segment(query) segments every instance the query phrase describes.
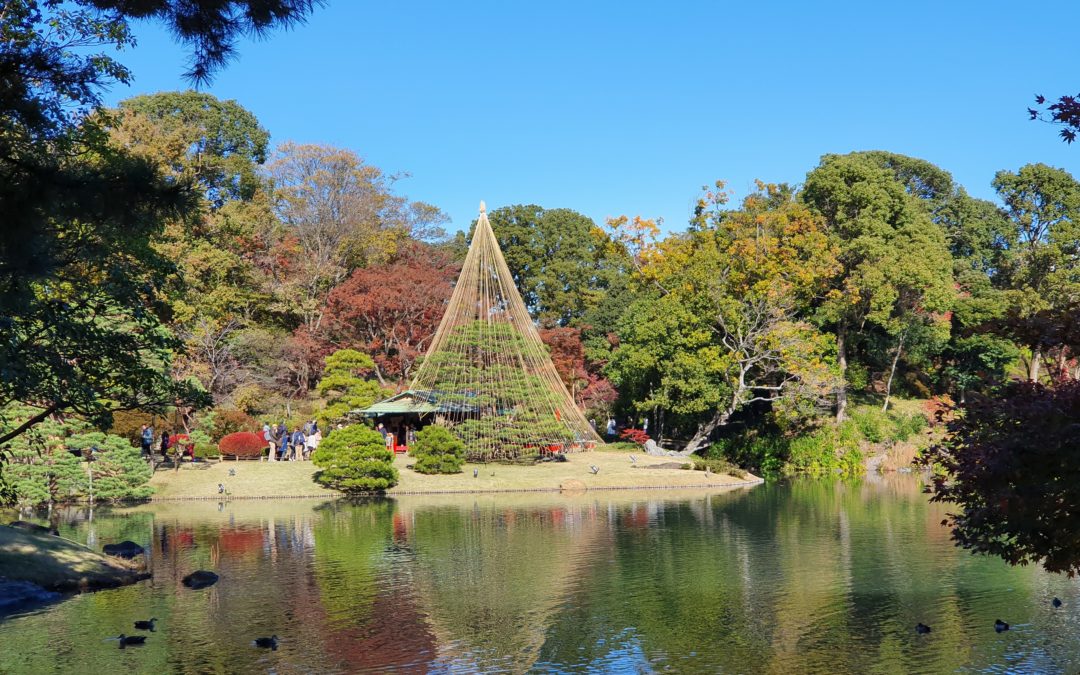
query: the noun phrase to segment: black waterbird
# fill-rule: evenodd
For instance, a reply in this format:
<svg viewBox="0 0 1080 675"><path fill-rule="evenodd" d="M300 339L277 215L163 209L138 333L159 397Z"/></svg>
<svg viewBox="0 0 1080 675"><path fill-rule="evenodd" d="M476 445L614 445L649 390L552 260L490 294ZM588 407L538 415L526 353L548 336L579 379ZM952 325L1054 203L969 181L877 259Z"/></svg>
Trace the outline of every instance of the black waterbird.
<svg viewBox="0 0 1080 675"><path fill-rule="evenodd" d="M915 630L917 634L929 634L932 629L928 626L920 622L916 625Z"/></svg>
<svg viewBox="0 0 1080 675"><path fill-rule="evenodd" d="M267 648L276 651L278 644L278 638L276 634L269 637L259 637L254 640L253 644L260 648Z"/></svg>
<svg viewBox="0 0 1080 675"><path fill-rule="evenodd" d="M148 630L154 633L155 627L156 618L152 618L148 620L139 620L134 622L134 627L139 630Z"/></svg>
<svg viewBox="0 0 1080 675"><path fill-rule="evenodd" d="M118 637L112 639L118 640L120 649L124 649L129 645L140 645L144 644L147 636L137 635L128 636L124 634L120 634Z"/></svg>
<svg viewBox="0 0 1080 675"><path fill-rule="evenodd" d="M997 618L994 625L995 631L999 633L1010 630L1010 625Z"/></svg>
<svg viewBox="0 0 1080 675"><path fill-rule="evenodd" d="M1061 607L1063 603L1062 602L1059 598L1055 597L1054 597L1051 603L1054 608L1059 608Z"/></svg>

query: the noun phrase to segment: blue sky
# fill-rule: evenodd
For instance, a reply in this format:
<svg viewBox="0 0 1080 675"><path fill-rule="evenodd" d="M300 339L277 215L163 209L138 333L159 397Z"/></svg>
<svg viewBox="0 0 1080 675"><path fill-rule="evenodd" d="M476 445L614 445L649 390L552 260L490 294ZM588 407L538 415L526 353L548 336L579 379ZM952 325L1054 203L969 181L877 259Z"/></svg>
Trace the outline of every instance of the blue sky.
<svg viewBox="0 0 1080 675"><path fill-rule="evenodd" d="M1058 139L1054 127L1025 120L1034 92L1054 97L1080 91L1080 45L1073 21L1048 7L1012 2L800 3L651 2L363 2L331 0L306 25L240 46L240 55L204 91L239 102L257 115L276 143L288 140L346 146L387 172L409 172L398 191L441 207L453 220L450 230L466 228L482 198L492 207L516 203L573 208L597 220L620 214L663 217L667 229L682 229L701 187L722 178L741 197L756 179L800 183L822 154L879 148L924 158L946 169L975 196L991 198L993 173L1041 161L1080 174L1080 144L1070 148ZM115 87L107 97L110 104L135 94L184 88L185 51L154 25L137 24L138 47L119 56L136 77L132 87Z"/></svg>

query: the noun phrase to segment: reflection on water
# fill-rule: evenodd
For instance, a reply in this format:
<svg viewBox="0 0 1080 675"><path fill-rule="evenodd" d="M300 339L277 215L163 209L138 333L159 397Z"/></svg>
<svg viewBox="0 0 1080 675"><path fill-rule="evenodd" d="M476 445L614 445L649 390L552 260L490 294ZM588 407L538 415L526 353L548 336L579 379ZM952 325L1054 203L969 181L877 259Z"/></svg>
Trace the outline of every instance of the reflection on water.
<svg viewBox="0 0 1080 675"><path fill-rule="evenodd" d="M173 504L61 514L61 534L97 546L128 538L149 548L154 578L132 587L79 596L0 621L0 671L5 672L420 672L941 672L945 671L1076 672L1080 667L1080 588L1075 581L957 551L940 525L944 510L927 503L914 478L849 484L806 481L714 494L649 492L557 495L411 497L363 502L254 502ZM143 648L120 650L102 638L131 630L133 620L158 617L158 629ZM222 581L208 590L190 591L179 583L184 575L198 568L218 571ZM278 652L259 651L250 645L253 637L277 633L282 638ZM1014 628L997 635L992 624L1000 616ZM919 637L912 627L922 620L934 633ZM1066 602L1058 611L1049 605L1055 595Z"/></svg>

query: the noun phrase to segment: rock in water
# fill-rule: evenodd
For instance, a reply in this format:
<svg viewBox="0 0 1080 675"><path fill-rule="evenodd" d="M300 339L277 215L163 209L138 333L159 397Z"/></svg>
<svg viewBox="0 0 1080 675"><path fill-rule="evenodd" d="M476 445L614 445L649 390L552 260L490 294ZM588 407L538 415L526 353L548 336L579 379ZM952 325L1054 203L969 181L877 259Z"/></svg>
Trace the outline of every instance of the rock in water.
<svg viewBox="0 0 1080 675"><path fill-rule="evenodd" d="M198 570L186 576L182 579L182 583L187 587L193 589L199 589L208 587L214 584L219 580L219 576L213 572L202 570Z"/></svg>
<svg viewBox="0 0 1080 675"><path fill-rule="evenodd" d="M103 552L107 555L115 556L127 559L131 559L146 552L141 546L130 541L124 541L118 544L108 544L103 547Z"/></svg>

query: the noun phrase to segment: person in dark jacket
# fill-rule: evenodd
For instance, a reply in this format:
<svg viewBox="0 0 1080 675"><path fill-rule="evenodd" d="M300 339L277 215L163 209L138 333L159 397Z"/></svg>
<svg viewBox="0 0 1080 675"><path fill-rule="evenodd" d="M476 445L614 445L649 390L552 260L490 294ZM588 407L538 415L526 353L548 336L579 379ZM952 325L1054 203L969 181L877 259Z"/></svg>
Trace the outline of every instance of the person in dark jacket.
<svg viewBox="0 0 1080 675"><path fill-rule="evenodd" d="M281 462L285 460L289 445L290 435L285 424L281 424L279 428L278 449L277 447L278 458Z"/></svg>
<svg viewBox="0 0 1080 675"><path fill-rule="evenodd" d="M290 459L292 461L299 461L303 459L303 454L306 443L306 437L302 430L298 428L293 433L291 438L292 446L292 453Z"/></svg>
<svg viewBox="0 0 1080 675"><path fill-rule="evenodd" d="M170 445L170 435L168 429L162 431L160 442L160 451L164 459L168 460L168 452Z"/></svg>
<svg viewBox="0 0 1080 675"><path fill-rule="evenodd" d="M142 425L141 434L141 444L142 454L149 457L152 453L152 449L154 434L153 428L147 425Z"/></svg>

